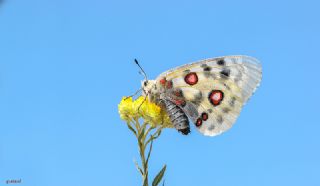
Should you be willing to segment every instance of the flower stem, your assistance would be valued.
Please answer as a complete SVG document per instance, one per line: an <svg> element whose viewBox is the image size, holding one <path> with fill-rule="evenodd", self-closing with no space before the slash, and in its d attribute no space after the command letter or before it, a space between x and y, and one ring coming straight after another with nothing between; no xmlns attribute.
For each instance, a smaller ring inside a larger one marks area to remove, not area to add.
<svg viewBox="0 0 320 186"><path fill-rule="evenodd" d="M138 170L142 176L143 186L147 186L149 185L148 174L148 164L149 160L152 150L153 140L154 140L159 137L161 133L162 127L154 128L151 127L145 123L141 125L140 124L137 118L134 122L134 125L129 125L135 128L133 132L137 138L139 151L141 162L141 167L139 166L137 162L135 162L136 166ZM148 152L146 152L146 147L149 147ZM152 134L150 133L156 129L156 131Z"/></svg>

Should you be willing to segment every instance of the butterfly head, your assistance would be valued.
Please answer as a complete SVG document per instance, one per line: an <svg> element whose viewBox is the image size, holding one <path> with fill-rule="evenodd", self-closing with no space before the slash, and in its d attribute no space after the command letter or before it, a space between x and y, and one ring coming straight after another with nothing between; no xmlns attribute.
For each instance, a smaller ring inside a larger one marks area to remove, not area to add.
<svg viewBox="0 0 320 186"><path fill-rule="evenodd" d="M142 82L141 80L141 84L143 91L142 93L145 97L145 95L153 93L153 92L155 85L155 80L143 80Z"/></svg>

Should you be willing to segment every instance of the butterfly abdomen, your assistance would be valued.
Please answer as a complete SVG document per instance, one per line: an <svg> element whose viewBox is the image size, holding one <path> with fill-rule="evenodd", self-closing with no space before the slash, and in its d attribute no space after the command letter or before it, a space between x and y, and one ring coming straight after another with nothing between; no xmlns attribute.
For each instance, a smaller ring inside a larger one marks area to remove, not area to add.
<svg viewBox="0 0 320 186"><path fill-rule="evenodd" d="M176 105L172 102L168 100L164 99L165 100L162 100L165 106L167 113L169 116L171 121L176 129L181 132L181 133L186 135L190 133L190 130L188 118L184 112L180 107Z"/></svg>

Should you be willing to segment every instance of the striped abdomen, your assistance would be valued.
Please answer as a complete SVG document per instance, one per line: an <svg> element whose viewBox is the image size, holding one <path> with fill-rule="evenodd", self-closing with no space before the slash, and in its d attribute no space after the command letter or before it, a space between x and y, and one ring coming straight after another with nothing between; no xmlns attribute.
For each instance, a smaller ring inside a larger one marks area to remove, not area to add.
<svg viewBox="0 0 320 186"><path fill-rule="evenodd" d="M165 106L167 113L169 116L171 121L176 129L186 135L191 132L190 131L189 122L187 117L183 110L172 102L168 100L162 100Z"/></svg>

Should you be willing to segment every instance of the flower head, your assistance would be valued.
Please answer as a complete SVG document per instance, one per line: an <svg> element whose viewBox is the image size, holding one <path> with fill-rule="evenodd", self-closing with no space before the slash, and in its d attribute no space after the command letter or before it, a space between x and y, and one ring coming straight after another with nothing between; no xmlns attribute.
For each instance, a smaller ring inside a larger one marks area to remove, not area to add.
<svg viewBox="0 0 320 186"><path fill-rule="evenodd" d="M146 97L141 96L134 100L133 101L132 97L123 97L118 107L120 118L128 122L139 119L139 118L143 118L145 122L149 124L153 127L161 126L164 128L172 128L173 126L166 112L162 108L146 99Z"/></svg>

